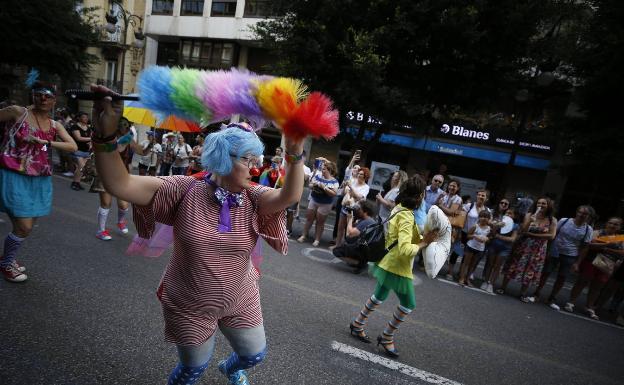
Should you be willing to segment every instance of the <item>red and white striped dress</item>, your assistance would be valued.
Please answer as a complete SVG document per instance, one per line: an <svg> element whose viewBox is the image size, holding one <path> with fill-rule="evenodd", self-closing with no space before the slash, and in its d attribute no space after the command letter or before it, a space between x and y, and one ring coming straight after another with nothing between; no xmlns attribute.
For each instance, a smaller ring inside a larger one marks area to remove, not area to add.
<svg viewBox="0 0 624 385"><path fill-rule="evenodd" d="M139 235L146 239L152 235L156 221L173 226L174 240L173 254L161 280L157 294L161 302L165 323L165 337L168 342L184 345L197 345L206 341L215 331L218 324L234 328L251 328L263 324L258 285L259 273L251 266L250 254L261 235L271 247L283 254L287 253L288 244L284 210L265 216L258 215L258 200L261 194L271 189L264 186L254 186L243 191L243 205L230 208L232 231L228 233L218 233L219 214L221 207L214 196L214 189L202 180L183 176L161 177L164 182L148 206L134 206L134 219Z"/></svg>

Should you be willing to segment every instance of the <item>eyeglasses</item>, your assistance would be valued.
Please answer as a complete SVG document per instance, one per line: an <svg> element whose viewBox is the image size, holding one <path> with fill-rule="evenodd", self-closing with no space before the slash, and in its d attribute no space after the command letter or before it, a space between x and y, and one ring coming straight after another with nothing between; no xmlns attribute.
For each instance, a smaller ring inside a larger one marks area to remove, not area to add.
<svg viewBox="0 0 624 385"><path fill-rule="evenodd" d="M242 161L239 163L241 163L247 166L248 169L250 169L254 167L258 164L258 158L254 157L248 157L242 156L238 159ZM230 156L236 158L236 156L234 155L230 154Z"/></svg>
<svg viewBox="0 0 624 385"><path fill-rule="evenodd" d="M443 183L443 181L438 179L439 180L433 180L433 182L439 183Z"/></svg>

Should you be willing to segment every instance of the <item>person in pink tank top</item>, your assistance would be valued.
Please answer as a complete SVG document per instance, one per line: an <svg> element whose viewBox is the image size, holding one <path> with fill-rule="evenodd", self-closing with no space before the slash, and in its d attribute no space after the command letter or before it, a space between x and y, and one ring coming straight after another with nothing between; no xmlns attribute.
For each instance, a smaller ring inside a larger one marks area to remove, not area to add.
<svg viewBox="0 0 624 385"><path fill-rule="evenodd" d="M52 147L67 152L76 151L77 145L61 124L48 117L56 102L56 86L37 80L38 74L34 69L29 76L30 82L26 84L32 89L31 93L33 104L26 108L14 105L0 110L0 212L7 213L12 223L12 232L5 238L0 263L0 270L5 279L11 282L22 282L26 280L25 267L16 262L16 254L22 243L31 232L37 218L49 214L52 203L52 185L51 181L52 167L49 161L49 152Z"/></svg>

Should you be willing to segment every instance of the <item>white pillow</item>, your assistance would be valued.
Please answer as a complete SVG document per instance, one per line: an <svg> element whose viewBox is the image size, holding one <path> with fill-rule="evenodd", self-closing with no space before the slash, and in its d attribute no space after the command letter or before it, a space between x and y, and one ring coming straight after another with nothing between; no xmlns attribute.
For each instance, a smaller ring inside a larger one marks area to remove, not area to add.
<svg viewBox="0 0 624 385"><path fill-rule="evenodd" d="M436 241L431 243L423 250L424 262L426 273L430 278L435 278L444 264L450 253L451 241L451 234L452 228L448 219L444 212L436 206L432 206L427 215L427 219L425 225L425 233L434 230L438 230L438 237Z"/></svg>

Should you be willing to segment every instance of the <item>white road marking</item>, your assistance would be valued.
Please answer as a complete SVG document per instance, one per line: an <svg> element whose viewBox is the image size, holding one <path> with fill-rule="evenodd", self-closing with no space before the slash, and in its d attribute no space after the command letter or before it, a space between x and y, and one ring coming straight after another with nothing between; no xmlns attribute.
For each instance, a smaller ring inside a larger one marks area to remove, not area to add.
<svg viewBox="0 0 624 385"><path fill-rule="evenodd" d="M495 296L497 294L491 293L489 293L485 291L475 287L472 287L464 286L465 289L467 289L475 291L479 293L484 294ZM459 284L453 281L449 281L445 279L439 278L436 279L439 281L448 284L461 287Z"/></svg>
<svg viewBox="0 0 624 385"><path fill-rule="evenodd" d="M412 377L432 384L447 385L461 385L461 383L448 379L426 371L412 367L390 359L364 351L336 341L332 341L332 349L339 352L347 354L359 359L383 366L390 369Z"/></svg>
<svg viewBox="0 0 624 385"><path fill-rule="evenodd" d="M624 327L620 326L616 324L608 323L604 321L597 320L584 316L578 314L570 313L564 310L559 310L558 313L568 316L574 317L580 319L611 327L623 330L624 328Z"/></svg>

